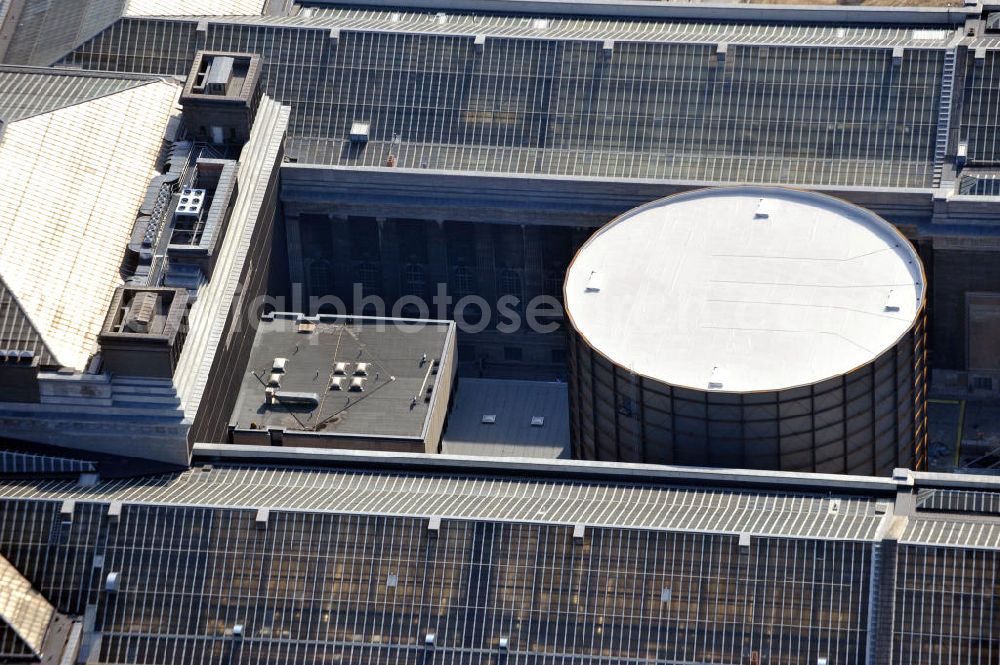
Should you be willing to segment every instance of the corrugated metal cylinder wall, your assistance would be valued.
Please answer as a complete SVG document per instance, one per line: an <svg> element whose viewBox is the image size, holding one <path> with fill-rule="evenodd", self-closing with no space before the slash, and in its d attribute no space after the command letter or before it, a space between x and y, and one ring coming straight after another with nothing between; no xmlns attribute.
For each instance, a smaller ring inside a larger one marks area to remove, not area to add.
<svg viewBox="0 0 1000 665"><path fill-rule="evenodd" d="M605 358L574 331L570 329L570 388L573 455L579 459L874 475L889 475L895 467L926 468L925 316L922 309L908 332L880 356L846 374L811 385L777 391L744 393L691 390L637 375Z"/></svg>

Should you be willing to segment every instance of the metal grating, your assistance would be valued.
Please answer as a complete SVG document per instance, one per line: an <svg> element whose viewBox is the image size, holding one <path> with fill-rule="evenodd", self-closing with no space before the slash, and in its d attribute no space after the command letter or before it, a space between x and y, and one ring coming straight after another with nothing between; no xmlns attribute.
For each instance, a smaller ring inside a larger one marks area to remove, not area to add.
<svg viewBox="0 0 1000 665"><path fill-rule="evenodd" d="M262 79L267 93L293 108L288 152L301 162L370 167L395 163L397 167L614 178L757 182L842 186L932 187L944 50L907 48L896 65L890 48L731 45L721 59L714 44L634 42L616 43L609 56L601 42L546 39L489 38L478 48L473 37L343 31L333 40L327 30L209 22L205 48L262 53L265 64ZM194 23L126 18L77 50L65 62L87 68L183 75L195 49ZM370 142L360 145L349 141L350 126L359 119L371 122Z"/></svg>
<svg viewBox="0 0 1000 665"><path fill-rule="evenodd" d="M106 481L92 488L81 488L70 482L49 481L0 483L0 496L54 500L74 499L79 501L240 507L380 515L421 516L435 515L453 519L476 519L570 525L581 523L632 528L719 533L741 533L802 538L872 540L882 519L873 499L843 498L838 512L830 512L828 498L809 495L608 485L466 477L235 467L217 467L208 473L197 469L155 479Z"/></svg>
<svg viewBox="0 0 1000 665"><path fill-rule="evenodd" d="M917 509L923 511L957 512L1000 515L1000 493L983 491L936 489L924 489L917 492Z"/></svg>
<svg viewBox="0 0 1000 665"><path fill-rule="evenodd" d="M219 22L316 27L346 30L453 35L478 35L552 40L669 42L674 43L713 43L779 45L783 44L836 46L933 48L942 46L957 36L955 29L916 29L908 27L839 26L835 25L757 24L618 18L575 18L571 17L494 15L438 11L425 12L315 7L294 17L263 16L251 18L219 18Z"/></svg>
<svg viewBox="0 0 1000 665"><path fill-rule="evenodd" d="M770 663L813 663L826 656L840 663L864 662L870 557L867 544L755 538L743 549L737 536L588 528L583 542L575 541L572 527L445 520L431 533L425 519L297 513L271 511L260 518L256 510L126 505L114 522L101 513L103 539L93 543L52 544L43 536L50 528L48 502L6 502L28 517L26 536L40 560L64 553L95 562L91 600L96 606L94 629L102 634L99 662L253 663L274 662L426 663L425 636L435 633L433 662L456 663L485 662L506 636L510 663L744 662L751 651L769 654ZM103 580L117 572L117 589L109 593ZM77 505L77 511L92 514L90 505ZM236 625L243 626L239 639L232 636Z"/></svg>
<svg viewBox="0 0 1000 665"><path fill-rule="evenodd" d="M961 550L919 546L900 546L897 557L892 658L891 662L912 665L936 665L946 663L986 664L1000 661L1000 555L997 551Z"/></svg>
<svg viewBox="0 0 1000 665"><path fill-rule="evenodd" d="M984 196L1000 196L1000 173L994 172L963 172L960 179L959 193L963 195Z"/></svg>
<svg viewBox="0 0 1000 665"><path fill-rule="evenodd" d="M18 475L73 474L96 471L96 466L92 463L87 461L61 457L0 450L0 474Z"/></svg>
<svg viewBox="0 0 1000 665"><path fill-rule="evenodd" d="M968 160L975 163L991 163L1000 160L1000 50L985 50L983 59L978 59L970 52L967 62L965 82L965 101L963 112L960 139L968 141Z"/></svg>
<svg viewBox="0 0 1000 665"><path fill-rule="evenodd" d="M916 544L959 546L969 548L982 548L1000 550L1000 523L990 522L911 518L900 542Z"/></svg>

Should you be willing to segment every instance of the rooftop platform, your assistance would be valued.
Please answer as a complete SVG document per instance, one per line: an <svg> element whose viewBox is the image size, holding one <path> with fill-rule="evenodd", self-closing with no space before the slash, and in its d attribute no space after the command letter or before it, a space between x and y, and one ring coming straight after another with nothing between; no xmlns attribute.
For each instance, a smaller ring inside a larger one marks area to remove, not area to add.
<svg viewBox="0 0 1000 665"><path fill-rule="evenodd" d="M447 404L450 381L441 381L449 370L455 335L454 322L360 317L343 318L322 316L310 320L291 314L278 313L259 322L249 362L230 423L235 441L260 438L270 429L282 430L318 445L336 446L335 440L424 439L438 404ZM446 387L444 394L438 394L439 384Z"/></svg>
<svg viewBox="0 0 1000 665"><path fill-rule="evenodd" d="M503 457L548 458L568 458L570 454L569 408L567 384L558 382L482 379L463 377L459 380L442 445L443 454Z"/></svg>

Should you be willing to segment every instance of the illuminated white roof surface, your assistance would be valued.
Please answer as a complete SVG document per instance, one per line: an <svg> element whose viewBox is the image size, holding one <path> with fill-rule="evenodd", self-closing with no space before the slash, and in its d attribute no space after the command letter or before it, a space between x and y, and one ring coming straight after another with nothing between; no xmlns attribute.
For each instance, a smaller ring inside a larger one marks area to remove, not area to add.
<svg viewBox="0 0 1000 665"><path fill-rule="evenodd" d="M10 123L0 138L0 170L5 185L0 190L0 276L14 294L30 321L62 365L82 370L94 348L115 288L121 283L120 266L135 218L156 164L170 116L174 111L181 86L173 82L155 81Z"/></svg>
<svg viewBox="0 0 1000 665"><path fill-rule="evenodd" d="M878 356L907 332L924 303L924 277L918 256L902 235L890 224L871 212L825 195L781 188L738 187L693 191L651 203L626 213L601 229L580 249L568 271L565 286L566 309L573 326L593 348L624 368L671 385L726 392L775 390L813 383L846 373Z"/></svg>
<svg viewBox="0 0 1000 665"><path fill-rule="evenodd" d="M129 0L124 13L128 16L159 16L218 15L260 15L263 11L265 0L171 0L167 2L163 0Z"/></svg>

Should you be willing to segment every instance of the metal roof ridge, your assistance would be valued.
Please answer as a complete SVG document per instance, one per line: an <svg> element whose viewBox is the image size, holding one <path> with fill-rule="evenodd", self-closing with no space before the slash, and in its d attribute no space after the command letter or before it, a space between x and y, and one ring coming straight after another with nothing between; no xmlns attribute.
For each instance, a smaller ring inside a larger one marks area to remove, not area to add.
<svg viewBox="0 0 1000 665"><path fill-rule="evenodd" d="M797 20L812 23L831 21L859 24L886 22L897 24L939 24L962 25L969 14L978 14L976 7L839 6L742 4L722 2L684 2L656 3L645 0L452 0L448 9L462 11L513 13L542 13L560 16L598 16L616 19L635 18L732 18L736 20ZM404 9L442 11L438 0L351 0L350 5L355 8L368 7L399 10ZM321 3L330 7L343 7L346 3L341 0L314 0L317 5Z"/></svg>

